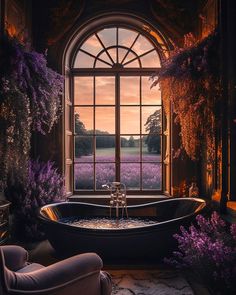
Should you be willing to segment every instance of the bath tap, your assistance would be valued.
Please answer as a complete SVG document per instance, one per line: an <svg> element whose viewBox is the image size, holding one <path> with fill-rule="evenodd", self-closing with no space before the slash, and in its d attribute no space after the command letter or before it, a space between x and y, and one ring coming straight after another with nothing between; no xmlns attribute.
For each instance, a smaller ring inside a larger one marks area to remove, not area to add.
<svg viewBox="0 0 236 295"><path fill-rule="evenodd" d="M102 185L102 187L108 189L106 190L110 190L110 203L109 201L110 207L110 218L112 214L112 208L115 208L116 212L116 217L118 220L119 216L119 210L121 207L122 211L121 217L123 218L124 216L124 209L125 211L127 219L128 217L127 205L126 196L126 188L125 184L118 182L111 182L113 183L109 183Z"/></svg>

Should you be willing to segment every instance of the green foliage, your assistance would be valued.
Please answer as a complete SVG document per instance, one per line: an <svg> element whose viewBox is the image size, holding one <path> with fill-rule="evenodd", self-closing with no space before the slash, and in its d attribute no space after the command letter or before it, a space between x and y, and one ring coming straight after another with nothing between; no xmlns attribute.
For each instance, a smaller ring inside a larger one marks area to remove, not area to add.
<svg viewBox="0 0 236 295"><path fill-rule="evenodd" d="M149 132L149 133L145 139L145 143L147 144L148 148L148 152L155 152L159 154L161 153L161 138L159 135L161 132L162 124L161 109L159 109L149 116L145 124L146 128L146 131Z"/></svg>

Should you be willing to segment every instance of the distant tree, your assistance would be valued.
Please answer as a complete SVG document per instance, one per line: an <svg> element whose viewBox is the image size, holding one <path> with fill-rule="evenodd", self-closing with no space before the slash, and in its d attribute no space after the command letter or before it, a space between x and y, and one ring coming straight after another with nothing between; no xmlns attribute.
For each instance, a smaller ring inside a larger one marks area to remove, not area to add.
<svg viewBox="0 0 236 295"><path fill-rule="evenodd" d="M84 134L86 133L86 129L84 124L80 119L80 117L78 113L75 113L75 133L80 134Z"/></svg>
<svg viewBox="0 0 236 295"><path fill-rule="evenodd" d="M110 132L105 131L97 130L95 131L98 136L96 138L96 147L99 148L114 148L115 146L115 140L114 136L110 136L109 133Z"/></svg>
<svg viewBox="0 0 236 295"><path fill-rule="evenodd" d="M135 147L135 141L133 136L130 136L129 140L128 141L128 146L131 147Z"/></svg>
<svg viewBox="0 0 236 295"><path fill-rule="evenodd" d="M90 138L89 136L83 137L83 135L87 135L88 135L88 133L83 122L81 121L78 113L76 113L75 116L75 133L79 135L82 135L81 137L75 139L75 154L78 158L79 157L86 155L90 155L92 152L92 135Z"/></svg>
<svg viewBox="0 0 236 295"><path fill-rule="evenodd" d="M161 151L161 141L160 136L157 135L161 133L161 124L162 120L161 115L161 109L157 109L153 114L149 116L145 124L146 128L145 130L150 133L146 136L145 142L148 147L148 152L155 152L159 154Z"/></svg>
<svg viewBox="0 0 236 295"><path fill-rule="evenodd" d="M125 137L121 137L120 139L121 145L121 147L127 147L128 145L128 141Z"/></svg>

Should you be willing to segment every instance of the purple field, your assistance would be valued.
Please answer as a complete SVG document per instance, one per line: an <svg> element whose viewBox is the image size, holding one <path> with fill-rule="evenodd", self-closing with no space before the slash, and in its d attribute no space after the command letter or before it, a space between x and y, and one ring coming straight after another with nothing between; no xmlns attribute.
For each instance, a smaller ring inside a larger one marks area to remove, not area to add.
<svg viewBox="0 0 236 295"><path fill-rule="evenodd" d="M125 184L128 189L135 189L139 190L140 188L154 190L161 189L162 169L162 165L163 164L156 162L160 160L160 155L145 155L142 160L142 175L140 175L141 171L141 164L139 163L140 159L137 155L132 155L123 157L122 162L120 165L121 175L121 182ZM93 156L85 156L80 158L76 159L76 163L74 169L75 185L75 189L94 190L94 163L87 163L93 161ZM115 164L110 161L114 161L114 157L108 156L100 156L96 158L95 171L96 185L96 189L102 189L102 184L109 182L115 181ZM142 184L140 183L142 178Z"/></svg>

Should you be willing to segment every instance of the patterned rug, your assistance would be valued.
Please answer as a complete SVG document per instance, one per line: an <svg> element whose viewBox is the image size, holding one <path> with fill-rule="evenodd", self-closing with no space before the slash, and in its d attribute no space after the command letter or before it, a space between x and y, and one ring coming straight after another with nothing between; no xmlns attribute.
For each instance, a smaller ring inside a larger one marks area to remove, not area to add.
<svg viewBox="0 0 236 295"><path fill-rule="evenodd" d="M171 270L162 270L164 271L156 270L108 270L112 277L113 283L113 290L112 295L194 295L194 294L189 284L179 272Z"/></svg>

